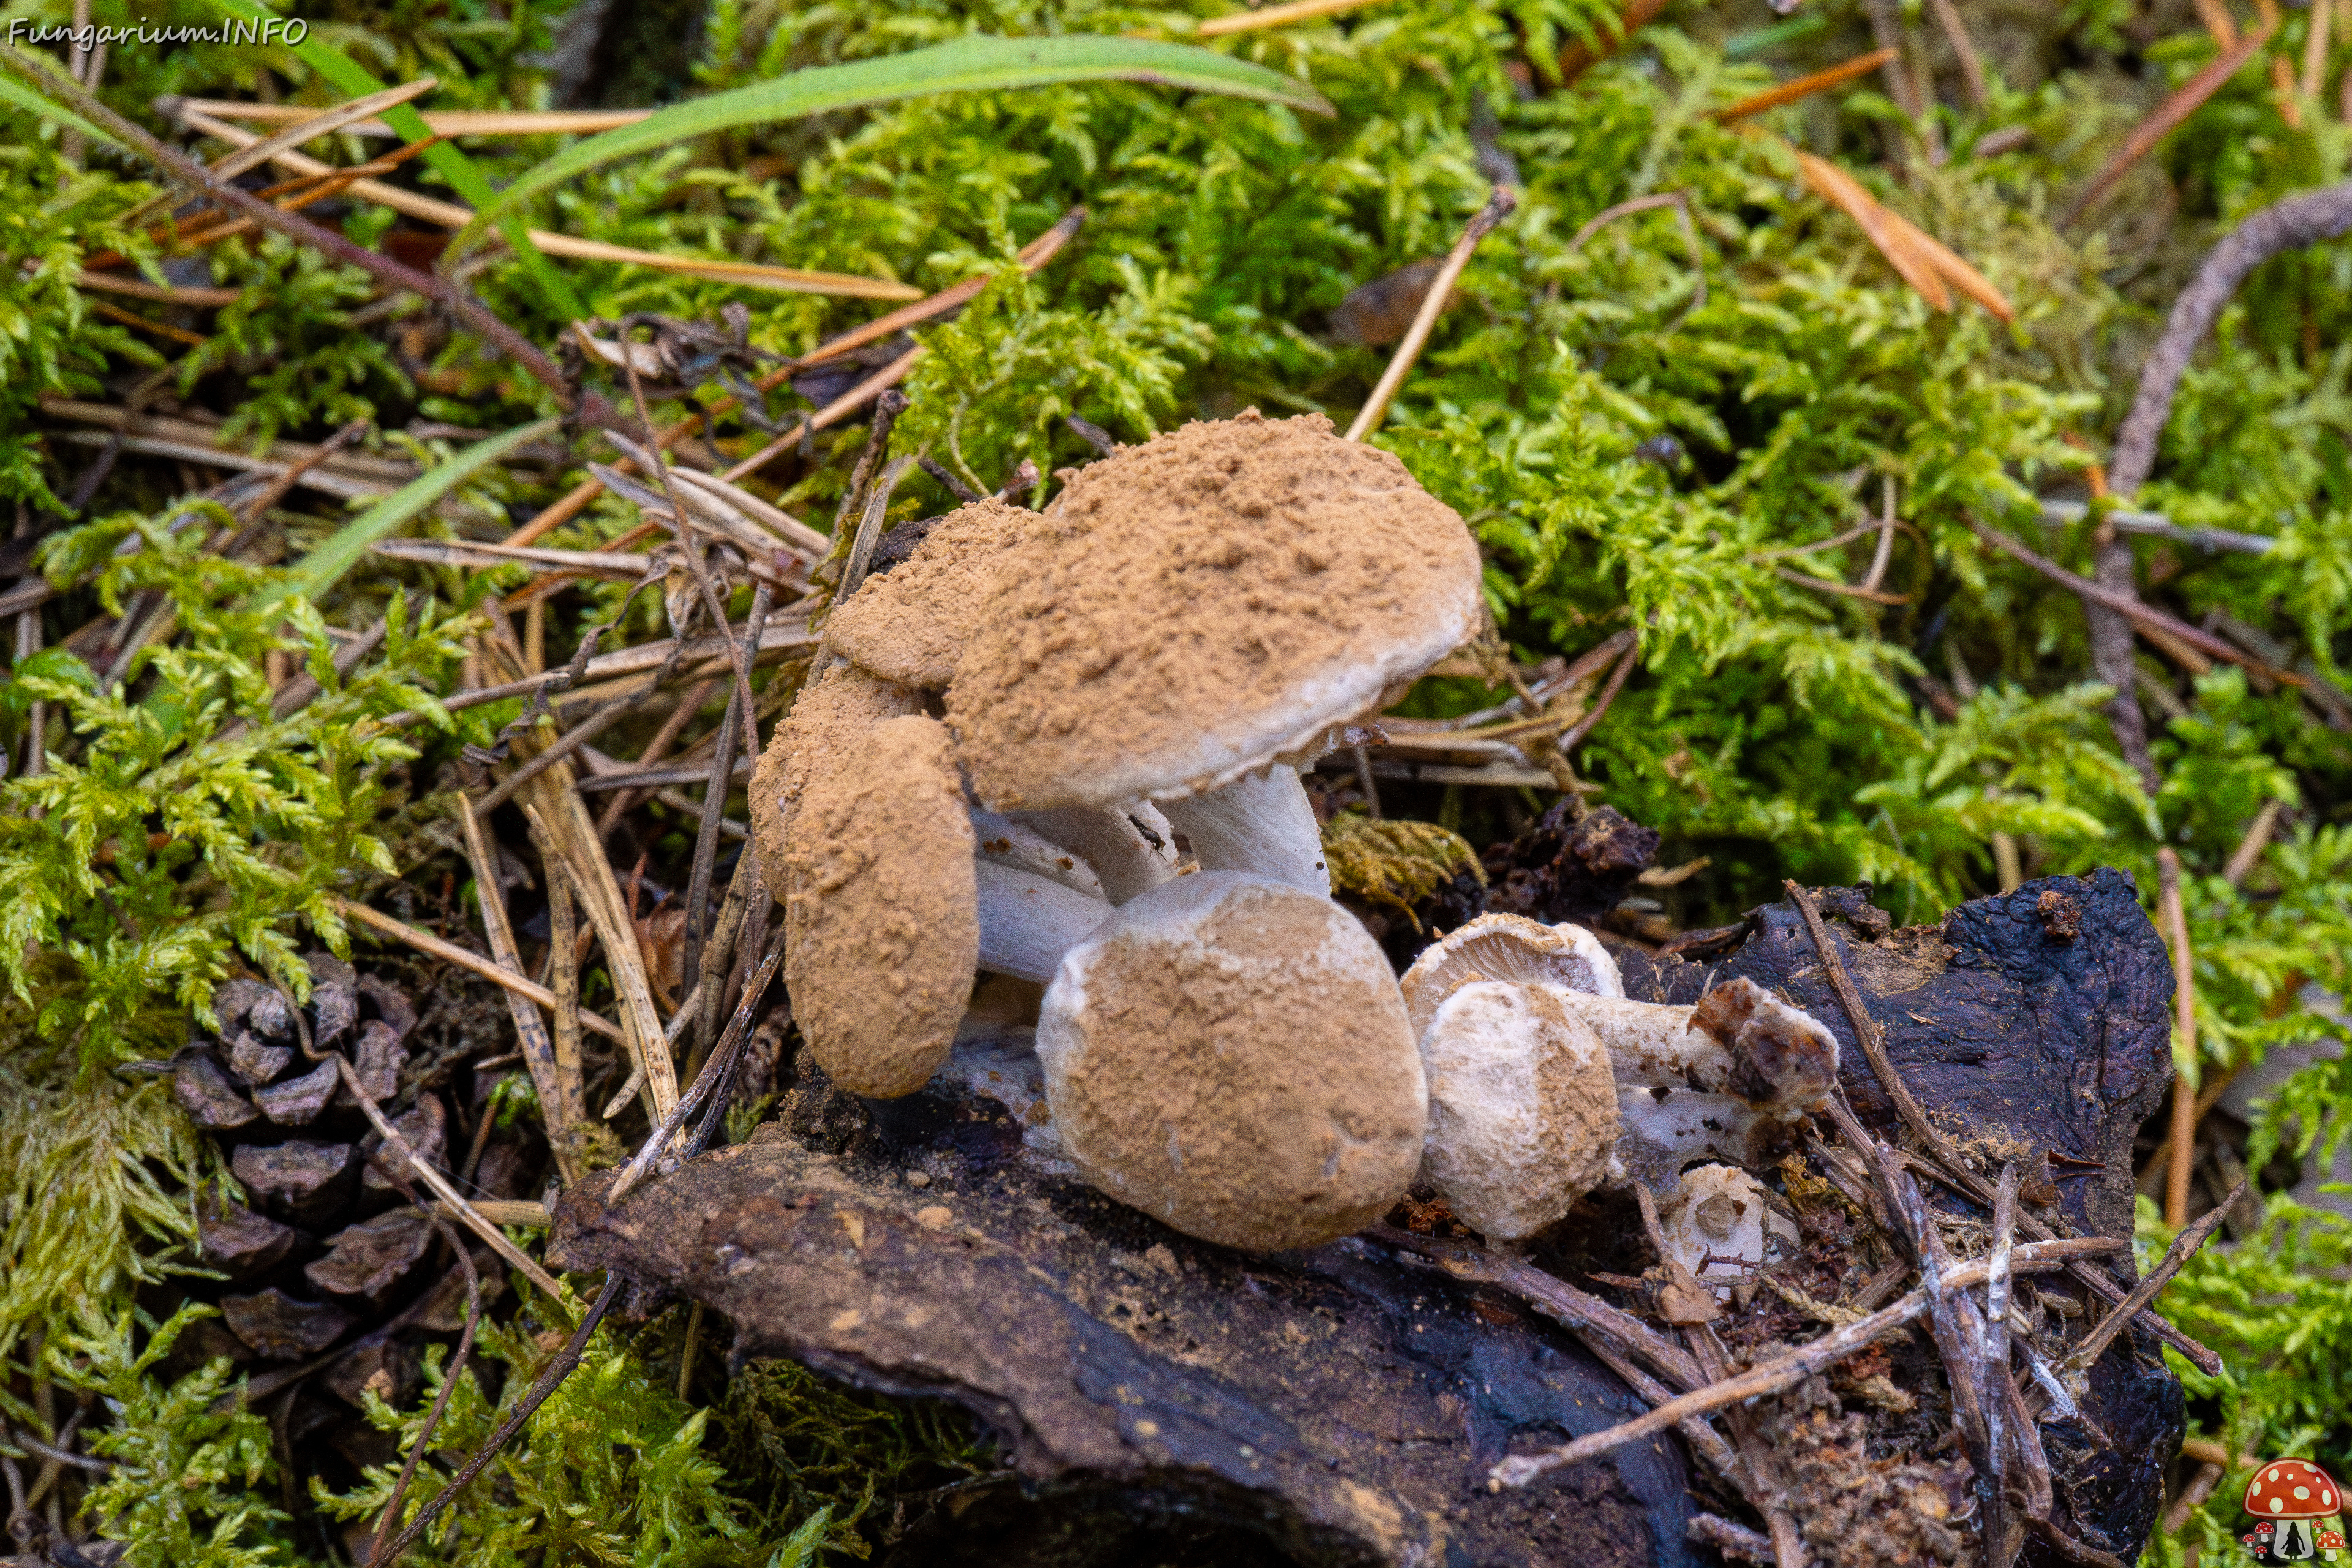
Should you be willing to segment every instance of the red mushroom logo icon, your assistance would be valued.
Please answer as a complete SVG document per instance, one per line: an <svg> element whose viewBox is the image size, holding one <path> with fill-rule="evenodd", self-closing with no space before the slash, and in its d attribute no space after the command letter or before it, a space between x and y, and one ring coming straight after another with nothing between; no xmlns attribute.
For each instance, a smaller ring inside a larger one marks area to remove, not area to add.
<svg viewBox="0 0 2352 1568"><path fill-rule="evenodd" d="M2274 1532L2267 1546L2270 1558L2290 1562L2314 1559L2320 1552L2321 1521L2329 1520L2342 1510L2341 1489L2326 1473L2306 1459L2284 1458L2266 1463L2250 1481L2243 1507L2259 1521L2274 1525Z"/></svg>

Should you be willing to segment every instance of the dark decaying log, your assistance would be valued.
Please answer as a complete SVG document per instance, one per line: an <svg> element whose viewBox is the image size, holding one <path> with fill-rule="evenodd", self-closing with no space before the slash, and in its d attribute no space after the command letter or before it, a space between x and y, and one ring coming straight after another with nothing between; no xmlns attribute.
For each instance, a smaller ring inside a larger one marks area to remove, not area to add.
<svg viewBox="0 0 2352 1568"><path fill-rule="evenodd" d="M1690 1540L1696 1478L1678 1440L1660 1436L1498 1494L1485 1484L1493 1462L1614 1425L1647 1408L1575 1341L1506 1295L1454 1279L1361 1237L1306 1252L1254 1258L1192 1241L1098 1195L1055 1165L1033 1129L1042 1112L1016 1030L1000 1033L994 1093L985 1070L948 1071L913 1100L877 1105L835 1092L804 1060L782 1070L783 1113L744 1145L710 1153L603 1208L609 1173L572 1188L560 1205L550 1261L572 1269L615 1268L651 1288L695 1298L734 1321L737 1355L788 1355L866 1389L960 1404L1001 1439L1008 1470L948 1490L908 1523L887 1562L1075 1567L1140 1563L1706 1564L1713 1551ZM1901 1071L1964 1151L2046 1149L2061 1196L2050 1217L2082 1232L2128 1235L2131 1132L2164 1089L2169 967L2124 877L2042 882L1963 907L1939 928L1897 931L1857 892L1824 897L1831 929ZM2045 1425L2061 1524L2082 1541L2133 1556L2181 1430L2181 1394L2145 1334L2126 1337L2095 1370L2085 1421ZM1780 988L1842 1037L1845 1091L1884 1137L1897 1130L1792 909L1758 910L1738 950L1707 963L1626 955L1629 995L1682 1001L1736 973ZM2039 900L2049 890L2074 902L2069 934L2052 930Z"/></svg>
<svg viewBox="0 0 2352 1568"><path fill-rule="evenodd" d="M2075 1235L2130 1236L2133 1212L2132 1139L2170 1082L2170 960L2127 875L2105 868L2084 878L2048 878L1956 908L1940 925L1887 931L1888 918L1855 891L1827 889L1820 900L1830 934L1885 1037L1887 1054L1917 1100L1964 1152L1982 1151L1995 1173L2000 1156L2046 1155L2061 1213ZM2085 1411L2098 1429L2070 1420L2042 1426L2059 1507L2053 1521L2083 1542L2130 1559L2149 1531L2163 1494L2163 1472L2185 1432L2183 1395L2150 1333L2139 1329L2094 1367ZM1628 997L1685 1004L1735 975L1777 989L1831 1028L1841 1043L1843 1083L1862 1121L1884 1140L1900 1141L1896 1112L1869 1068L1816 957L1801 915L1785 902L1750 912L1745 942L1728 956L1703 963L1620 953ZM2128 1249L2103 1266L2126 1287L2136 1278ZM2039 1541L2028 1543L2021 1563L2063 1561ZM1953 1193L1933 1194L1946 1212L1981 1212ZM2049 1276L2042 1290L2085 1296L2063 1276Z"/></svg>

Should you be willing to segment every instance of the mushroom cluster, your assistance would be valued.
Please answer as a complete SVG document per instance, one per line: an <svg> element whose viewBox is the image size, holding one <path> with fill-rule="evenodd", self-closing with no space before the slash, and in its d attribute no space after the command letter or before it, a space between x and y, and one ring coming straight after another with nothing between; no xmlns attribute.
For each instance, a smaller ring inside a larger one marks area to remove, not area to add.
<svg viewBox="0 0 2352 1568"><path fill-rule="evenodd" d="M950 1061L977 972L1043 984L1034 1056L1059 1152L1099 1189L1203 1238L1260 1251L1317 1243L1359 1229L1402 1196L1421 1163L1429 1096L1400 989L1378 945L1329 895L1318 825L1297 773L1343 727L1474 634L1481 616L1479 554L1459 516L1423 491L1391 454L1339 439L1321 416L1267 421L1252 410L1233 420L1196 423L1078 470L1045 513L982 500L937 521L904 561L866 579L826 621L818 668L762 758L751 788L760 864L786 910L786 979L810 1054L845 1089L879 1098L914 1093Z"/></svg>

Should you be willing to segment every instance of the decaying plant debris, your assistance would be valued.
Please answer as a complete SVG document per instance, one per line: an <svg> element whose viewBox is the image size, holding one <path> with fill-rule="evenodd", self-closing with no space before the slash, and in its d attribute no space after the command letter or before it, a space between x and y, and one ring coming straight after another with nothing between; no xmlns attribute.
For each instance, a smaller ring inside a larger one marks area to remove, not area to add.
<svg viewBox="0 0 2352 1568"><path fill-rule="evenodd" d="M11 654L0 709L0 1468L24 1564L1087 1563L2178 1563L2233 1550L2234 1471L2284 1451L2345 1468L2352 1230L2328 1216L2347 1069L2326 1055L2352 947L2341 266L2352 9L2225 5L1663 7L1653 2L835 5L456 0L245 46L0 43L0 487ZM115 0L22 0L14 19L131 21Z"/></svg>

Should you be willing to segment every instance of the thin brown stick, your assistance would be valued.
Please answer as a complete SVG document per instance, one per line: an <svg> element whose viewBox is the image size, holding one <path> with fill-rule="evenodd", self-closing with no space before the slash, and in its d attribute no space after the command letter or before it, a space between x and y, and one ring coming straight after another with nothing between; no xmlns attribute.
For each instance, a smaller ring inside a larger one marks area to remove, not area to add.
<svg viewBox="0 0 2352 1568"><path fill-rule="evenodd" d="M731 483L754 473L799 442L805 432L827 427L892 389L908 375L925 351L919 342L810 416L805 426L786 431L756 452L731 466L719 477Z"/></svg>
<svg viewBox="0 0 2352 1568"><path fill-rule="evenodd" d="M481 1472L577 1365L592 1333L608 1311L621 1287L622 1277L610 1272L601 1291L562 1351L492 1436L381 1555L370 1568L389 1568L434 1522L451 1501Z"/></svg>
<svg viewBox="0 0 2352 1568"><path fill-rule="evenodd" d="M507 775L480 797L474 809L485 815L513 797L517 792L632 713L660 683L656 680L626 696L607 701L537 753L517 764Z"/></svg>
<svg viewBox="0 0 2352 1568"><path fill-rule="evenodd" d="M1590 736L1607 714L1638 659L1639 647L1637 638L1626 646L1591 709L1559 737L1558 749L1564 757Z"/></svg>
<svg viewBox="0 0 2352 1568"><path fill-rule="evenodd" d="M482 956L365 906L330 892L325 897L341 916L397 939L426 953L454 963L553 1011L558 1003L554 994L522 976L507 972ZM621 1028L602 1016L583 1011L580 1021L587 1028L617 1041L624 1038Z"/></svg>
<svg viewBox="0 0 2352 1568"><path fill-rule="evenodd" d="M1989 104L1989 89L1982 62L1958 9L1952 0L1929 0L1938 26L1954 52L1971 106L1981 112Z"/></svg>
<svg viewBox="0 0 2352 1568"><path fill-rule="evenodd" d="M568 382L547 356L454 282L416 270L247 193L177 150L164 144L79 87L37 69L13 47L0 47L0 66L39 94L63 101L171 176L219 203L342 264L361 268L384 285L434 300L549 388L559 405L568 410L575 405Z"/></svg>
<svg viewBox="0 0 2352 1568"><path fill-rule="evenodd" d="M2222 873L2224 880L2232 887L2239 886L2260 860L2271 841L2283 808L2283 803L2274 798L2265 802L2230 858Z"/></svg>
<svg viewBox="0 0 2352 1568"><path fill-rule="evenodd" d="M2158 847L2159 911L2170 952L2176 988L2174 1030L2179 1058L2194 1067L2198 1058L2193 959L2182 901L2180 860L2169 846ZM2177 1232L2188 1223L2189 1189L2195 1152L2198 1121L2194 1093L2186 1074L2176 1067L2165 1209L2167 1226Z"/></svg>
<svg viewBox="0 0 2352 1568"><path fill-rule="evenodd" d="M711 772L702 797L703 813L691 864L687 896L683 984L690 986L701 980L704 965L704 948L709 934L709 900L720 829L739 750L750 756L755 767L759 751L756 714L746 685L733 694L719 724L712 754ZM747 619L745 647L756 647L772 601L768 584L758 584Z"/></svg>
<svg viewBox="0 0 2352 1568"><path fill-rule="evenodd" d="M2120 1331L2160 1291L2196 1252L2248 1189L2248 1182L2242 1179L2221 1204L2178 1235L2162 1260L2135 1287L2121 1305L2108 1314L2062 1364L2067 1370L2088 1371Z"/></svg>
<svg viewBox="0 0 2352 1568"><path fill-rule="evenodd" d="M1690 1541L1715 1547L1720 1553L1759 1563L1771 1562L1775 1549L1773 1542L1752 1530L1711 1513L1697 1512L1686 1521L1685 1534Z"/></svg>
<svg viewBox="0 0 2352 1568"><path fill-rule="evenodd" d="M1411 325L1369 398L1344 437L1349 442L1361 441L1379 426L1390 405L1422 353L1441 312L1481 239L1516 209L1517 197L1507 186L1496 185L1486 204L1475 215L1441 265Z"/></svg>
<svg viewBox="0 0 2352 1568"><path fill-rule="evenodd" d="M1759 1364L1740 1375L1699 1387L1641 1416L1540 1454L1507 1457L1490 1469L1489 1477L1506 1486L1522 1486L1550 1470L1588 1459L1677 1424L1682 1419L1780 1392L1867 1347L1881 1335L1916 1321L1929 1311L1928 1294L1915 1290L1889 1307L1842 1327L1787 1354ZM2086 1255L2085 1242L2110 1252L2128 1245L2122 1239L2094 1237L2062 1244L2034 1243L2017 1247L2012 1265L2017 1272L2048 1272L2063 1267L2067 1259ZM1986 1265L1972 1261L1954 1268L1942 1280L1946 1292L1965 1289L1985 1281ZM1382 1226L1375 1239L1391 1240Z"/></svg>
<svg viewBox="0 0 2352 1568"><path fill-rule="evenodd" d="M1379 1225L1363 1233L1377 1243L1433 1259L1456 1279L1499 1285L1567 1326L1602 1336L1623 1352L1644 1360L1669 1382L1687 1390L1702 1387L1706 1380L1695 1359L1638 1319L1517 1258L1503 1257L1469 1243L1444 1240Z"/></svg>
<svg viewBox="0 0 2352 1568"><path fill-rule="evenodd" d="M543 1121L551 1132L582 1119L582 1090L575 1073L564 1074L543 1019L533 1003L510 990L506 994L522 1057L540 1097ZM457 795L456 808L473 869L487 936L495 962L520 976L523 969L497 877L497 865L472 805L461 792ZM571 1152L551 1135L551 1142L564 1184L571 1185L581 1175ZM492 1119L485 1112L484 1125Z"/></svg>
<svg viewBox="0 0 2352 1568"><path fill-rule="evenodd" d="M482 1313L481 1282L468 1247L457 1237L438 1210L420 1204L407 1183L387 1168L386 1174L392 1175L456 1256L467 1280L468 1310L455 1353L445 1371L442 1384L411 1447L370 1542L369 1568L378 1568L389 1531L396 1523L406 1493L434 1433L445 1414L470 1355ZM492 1119L485 1107L484 1119L486 1126Z"/></svg>
<svg viewBox="0 0 2352 1568"><path fill-rule="evenodd" d="M514 1245L504 1234L472 1207L440 1172L423 1160L386 1117L343 1053L331 1050L323 1053L335 1062L340 1079L386 1145L399 1153L415 1173L466 1225L556 1303L562 1300L561 1289L543 1267Z"/></svg>
<svg viewBox="0 0 2352 1568"><path fill-rule="evenodd" d="M1882 1033L1847 973L1811 896L1793 879L1783 881L1787 894L1802 917L1821 961L1823 973L1848 1017L1861 1048L1901 1120L1926 1149L1947 1166L1965 1170L1947 1138L1935 1129L1887 1057Z"/></svg>
<svg viewBox="0 0 2352 1568"><path fill-rule="evenodd" d="M2277 669L2226 642L2137 599L2115 592L2055 564L2004 533L1971 517L1971 526L1982 539L2088 601L2114 609L2146 629L2152 627L2220 661L2237 664L2280 683L2302 689L2311 685L2307 678L2294 672Z"/></svg>

